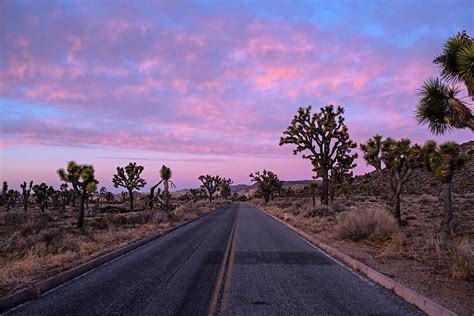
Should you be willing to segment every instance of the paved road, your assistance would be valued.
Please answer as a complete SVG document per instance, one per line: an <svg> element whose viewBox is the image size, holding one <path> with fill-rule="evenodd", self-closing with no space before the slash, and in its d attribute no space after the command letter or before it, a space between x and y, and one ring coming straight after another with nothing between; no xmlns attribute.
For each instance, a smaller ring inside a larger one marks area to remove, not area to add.
<svg viewBox="0 0 474 316"><path fill-rule="evenodd" d="M205 315L209 313L233 315L265 314L354 315L382 314L387 315L417 315L423 313L397 297L342 266L284 227L249 204L243 203L230 205L208 216L202 218L63 285L45 294L38 299L11 310L10 315L99 315L110 314L133 315Z"/></svg>

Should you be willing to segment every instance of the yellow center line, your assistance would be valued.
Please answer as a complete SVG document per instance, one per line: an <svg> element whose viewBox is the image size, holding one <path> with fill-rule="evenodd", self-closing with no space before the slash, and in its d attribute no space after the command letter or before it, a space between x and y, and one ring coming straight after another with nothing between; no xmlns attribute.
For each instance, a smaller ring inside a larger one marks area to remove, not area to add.
<svg viewBox="0 0 474 316"><path fill-rule="evenodd" d="M208 316L213 316L216 312L217 304L220 292L221 292L222 285L227 263L233 242L234 238L235 230L237 222L237 217L236 215L232 228L230 236L224 255L224 257L219 270L215 286L213 292L208 312Z"/></svg>
<svg viewBox="0 0 474 316"><path fill-rule="evenodd" d="M234 234L232 240L232 244L229 257L229 263L227 271L226 276L224 287L224 290L221 302L220 315L226 315L228 305L229 301L231 286L232 276L234 267L235 255L236 232L234 232ZM235 226L235 231L237 230L237 224ZM236 217L236 221L237 223L237 218Z"/></svg>

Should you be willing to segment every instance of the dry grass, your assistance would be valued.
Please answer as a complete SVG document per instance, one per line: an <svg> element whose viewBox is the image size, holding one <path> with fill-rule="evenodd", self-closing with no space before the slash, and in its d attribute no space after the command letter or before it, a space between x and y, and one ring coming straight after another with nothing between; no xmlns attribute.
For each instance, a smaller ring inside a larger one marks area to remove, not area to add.
<svg viewBox="0 0 474 316"><path fill-rule="evenodd" d="M86 216L85 228L81 230L75 228L77 212L70 207L64 212L51 210L46 213L40 213L37 209L32 209L26 214L19 210L12 210L8 213L4 212L0 213L0 296L6 295L21 288L29 286L33 283L90 260L98 256L126 245L146 236L156 233L210 211L226 203L222 201L216 201L211 205L204 201L195 202L180 202L170 218L160 211L143 211L118 214L102 214Z"/></svg>
<svg viewBox="0 0 474 316"><path fill-rule="evenodd" d="M385 211L379 210L355 210L341 213L337 219L337 223L335 227L337 237L341 239L348 239L356 241L363 240L368 240L376 242L385 241L391 238L392 235L396 232L398 228L397 224L392 215Z"/></svg>

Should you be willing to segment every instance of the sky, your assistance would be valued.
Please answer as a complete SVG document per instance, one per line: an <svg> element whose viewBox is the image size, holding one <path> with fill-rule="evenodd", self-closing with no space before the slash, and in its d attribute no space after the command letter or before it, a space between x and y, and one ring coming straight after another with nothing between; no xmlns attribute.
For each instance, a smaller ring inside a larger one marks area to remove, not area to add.
<svg viewBox="0 0 474 316"><path fill-rule="evenodd" d="M351 138L359 144L375 134L397 138L407 137L418 143L428 140L465 142L473 139L473 132L459 129L441 137L431 135L427 127L418 125L413 115L418 99L418 89L427 77L439 75L432 60L448 37L464 30L474 36L474 6L472 1L417 0L377 1L48 1L0 0L0 179L15 187L25 180L60 185L56 172L70 160L94 165L100 185L112 189L111 178L117 167L133 161L145 166L143 175L149 184L157 183L159 167L163 164L172 167L174 181L179 189L199 186L198 175L216 174L233 179L234 183L249 183L249 173L265 168L276 172L284 180L309 179L313 176L310 162L292 154L292 146L278 146L279 139L300 106L312 105L315 110L327 104L344 105L346 122ZM360 158L354 173L361 174L372 170Z"/></svg>

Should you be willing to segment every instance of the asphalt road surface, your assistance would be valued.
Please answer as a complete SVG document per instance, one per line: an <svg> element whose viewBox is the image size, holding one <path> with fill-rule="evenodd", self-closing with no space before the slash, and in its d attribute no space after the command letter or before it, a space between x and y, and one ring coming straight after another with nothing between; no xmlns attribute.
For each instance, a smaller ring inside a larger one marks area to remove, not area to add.
<svg viewBox="0 0 474 316"><path fill-rule="evenodd" d="M213 314L242 315L262 314L279 315L418 315L422 312L386 290L341 265L277 222L247 203L230 205L166 235L46 293L36 300L24 304L10 311L10 315L205 315Z"/></svg>

